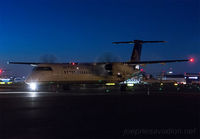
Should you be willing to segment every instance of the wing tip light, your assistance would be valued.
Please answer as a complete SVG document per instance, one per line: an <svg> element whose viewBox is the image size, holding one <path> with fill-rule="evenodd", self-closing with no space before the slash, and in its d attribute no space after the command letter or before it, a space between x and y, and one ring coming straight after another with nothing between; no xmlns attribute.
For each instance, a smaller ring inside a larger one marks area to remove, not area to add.
<svg viewBox="0 0 200 139"><path fill-rule="evenodd" d="M195 61L194 58L191 58L190 57L189 62L193 63Z"/></svg>

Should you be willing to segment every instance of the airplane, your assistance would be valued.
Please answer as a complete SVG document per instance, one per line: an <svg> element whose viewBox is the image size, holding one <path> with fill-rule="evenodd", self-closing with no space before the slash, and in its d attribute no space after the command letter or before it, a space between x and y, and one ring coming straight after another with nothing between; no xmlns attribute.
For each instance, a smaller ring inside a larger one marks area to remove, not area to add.
<svg viewBox="0 0 200 139"><path fill-rule="evenodd" d="M26 64L34 66L33 70L25 81L29 86L32 91L38 91L41 86L48 86L49 89L56 88L69 89L71 85L78 84L76 85L98 84L109 85L107 84L114 85L120 85L120 82L124 81L132 77L136 73L140 73L139 65L152 64L161 63L161 64L165 63L178 62L186 62L188 61L193 62L194 60L193 58L189 59L179 60L171 60L149 61L140 61L141 57L142 45L145 43L164 43L167 41L153 41L133 40L135 41L117 42L113 42L113 44L134 44L130 61L124 62L105 62L83 63L77 63L73 62L67 63L48 63L26 62L8 62L8 64Z"/></svg>

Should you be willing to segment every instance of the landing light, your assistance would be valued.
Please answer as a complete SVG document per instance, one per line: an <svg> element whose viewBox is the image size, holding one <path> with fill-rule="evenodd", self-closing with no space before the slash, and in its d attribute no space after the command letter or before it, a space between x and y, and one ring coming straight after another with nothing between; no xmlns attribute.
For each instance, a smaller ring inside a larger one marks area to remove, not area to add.
<svg viewBox="0 0 200 139"><path fill-rule="evenodd" d="M29 86L32 91L35 91L37 88L37 84L35 83L30 83Z"/></svg>

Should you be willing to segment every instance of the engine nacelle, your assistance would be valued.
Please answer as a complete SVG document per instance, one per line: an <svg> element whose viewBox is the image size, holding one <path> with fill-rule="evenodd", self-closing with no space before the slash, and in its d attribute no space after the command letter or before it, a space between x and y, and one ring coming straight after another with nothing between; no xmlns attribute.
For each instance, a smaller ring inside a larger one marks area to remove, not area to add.
<svg viewBox="0 0 200 139"><path fill-rule="evenodd" d="M111 64L106 64L105 66L105 70L108 71L108 75L113 75L112 69L113 71L113 65Z"/></svg>
<svg viewBox="0 0 200 139"><path fill-rule="evenodd" d="M107 70L111 71L113 69L113 65L111 64L106 64L105 66L105 70Z"/></svg>

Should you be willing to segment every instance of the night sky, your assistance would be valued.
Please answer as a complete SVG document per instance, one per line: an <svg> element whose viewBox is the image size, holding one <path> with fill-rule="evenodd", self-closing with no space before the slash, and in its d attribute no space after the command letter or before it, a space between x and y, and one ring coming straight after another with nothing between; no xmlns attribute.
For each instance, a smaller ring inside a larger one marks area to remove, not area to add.
<svg viewBox="0 0 200 139"><path fill-rule="evenodd" d="M155 73L172 67L175 73L192 72L200 72L200 65L198 61L200 57L200 4L199 0L23 0L0 0L0 66L7 69L17 72L30 68L26 66L18 66L6 65L6 61L11 61L38 62L42 56L48 54L53 55L57 58L57 62L93 62L106 53L111 53L121 61L129 61L132 50L131 45L113 45L112 41L127 41L139 39L144 40L163 40L169 42L162 44L144 44L142 55L142 60L155 60L178 59L186 59L191 57L195 58L196 62L192 64L187 63L183 63L163 65L149 65L144 68L148 72Z"/></svg>

